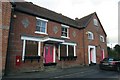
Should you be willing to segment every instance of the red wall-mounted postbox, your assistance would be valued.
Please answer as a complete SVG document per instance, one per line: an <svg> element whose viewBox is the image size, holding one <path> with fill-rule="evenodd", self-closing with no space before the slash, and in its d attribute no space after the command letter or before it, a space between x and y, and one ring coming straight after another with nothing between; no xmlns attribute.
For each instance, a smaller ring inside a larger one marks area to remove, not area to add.
<svg viewBox="0 0 120 80"><path fill-rule="evenodd" d="M16 66L19 66L21 63L21 56L16 56Z"/></svg>

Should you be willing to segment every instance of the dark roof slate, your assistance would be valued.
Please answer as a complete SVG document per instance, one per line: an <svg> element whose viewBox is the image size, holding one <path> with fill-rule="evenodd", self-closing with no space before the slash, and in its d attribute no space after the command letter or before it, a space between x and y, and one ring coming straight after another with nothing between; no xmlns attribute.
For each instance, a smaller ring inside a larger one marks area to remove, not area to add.
<svg viewBox="0 0 120 80"><path fill-rule="evenodd" d="M52 21L59 22L59 23L67 25L73 27L80 29L87 27L88 24L94 15L94 13L97 17L101 25L102 26L102 25L96 13L97 12L95 12L84 17L83 18L74 20L68 17L63 15L47 9L36 5L30 2L15 2L13 3L11 2L12 5L16 11L18 11L32 15L38 17L44 18ZM103 28L103 26L102 28L103 30L105 34L106 34Z"/></svg>
<svg viewBox="0 0 120 80"><path fill-rule="evenodd" d="M93 17L94 16L96 16L99 22L102 27L101 27L103 30L104 34L105 32L106 37L107 35L99 19L96 12L92 13L80 19L75 20L79 23L81 29L82 28L88 27L87 26Z"/></svg>
<svg viewBox="0 0 120 80"><path fill-rule="evenodd" d="M93 16L95 12L93 13L81 18L82 19L76 19L76 20L79 24L81 29L82 28L87 27L87 25L92 18L92 16Z"/></svg>
<svg viewBox="0 0 120 80"><path fill-rule="evenodd" d="M36 5L30 2L16 2L14 3L15 7L14 9L17 11L19 11L33 15L39 17L54 21L58 22L62 24L68 25L72 27L79 28L79 24L74 20L63 15L55 12L42 7Z"/></svg>

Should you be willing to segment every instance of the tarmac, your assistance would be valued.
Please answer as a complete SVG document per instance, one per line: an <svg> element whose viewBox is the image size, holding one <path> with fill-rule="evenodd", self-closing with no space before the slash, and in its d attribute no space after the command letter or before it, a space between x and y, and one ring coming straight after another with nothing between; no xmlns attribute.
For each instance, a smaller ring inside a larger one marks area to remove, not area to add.
<svg viewBox="0 0 120 80"><path fill-rule="evenodd" d="M96 66L98 69L98 66L97 65L93 66L80 66L68 68L59 69L61 68L57 69L53 68L54 69L49 69L42 71L27 72L16 74L10 74L2 77L2 80L17 80L15 79L19 80L17 79L21 80L25 79L23 80L29 80L27 79L32 80L34 80L39 79L39 80L43 79L47 79L47 80L51 78L52 78L56 79L58 75L59 76L75 73L78 72L84 72L92 69L96 69Z"/></svg>

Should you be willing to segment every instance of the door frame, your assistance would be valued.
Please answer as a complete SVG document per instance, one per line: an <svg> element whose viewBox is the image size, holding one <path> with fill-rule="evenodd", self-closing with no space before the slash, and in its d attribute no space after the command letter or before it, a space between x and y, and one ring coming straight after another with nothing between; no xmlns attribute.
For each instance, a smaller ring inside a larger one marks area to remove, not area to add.
<svg viewBox="0 0 120 80"><path fill-rule="evenodd" d="M91 64L90 59L91 55L90 54L90 50L92 47L93 51L92 57L93 59L93 63L96 63L96 47L92 45L89 45L88 48L88 63Z"/></svg>
<svg viewBox="0 0 120 80"><path fill-rule="evenodd" d="M43 61L44 64L45 62L45 49L46 45L48 45L48 46L51 45L53 46L53 63L56 63L56 49L55 45L49 44L45 44L45 46L42 48L44 48L43 53L43 58L44 56Z"/></svg>

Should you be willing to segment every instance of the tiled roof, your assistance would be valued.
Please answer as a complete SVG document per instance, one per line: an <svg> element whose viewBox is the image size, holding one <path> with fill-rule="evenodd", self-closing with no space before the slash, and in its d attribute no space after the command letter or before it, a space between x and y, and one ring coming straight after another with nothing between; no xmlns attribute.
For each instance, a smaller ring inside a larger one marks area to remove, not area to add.
<svg viewBox="0 0 120 80"><path fill-rule="evenodd" d="M29 2L15 2L14 6L15 4L15 8L13 8L17 11L20 11L26 13L31 14L31 15L43 18L54 21L59 22L59 23L67 25L72 27L79 28L79 24L74 20L63 15L55 12L42 7L41 7Z"/></svg>
<svg viewBox="0 0 120 80"><path fill-rule="evenodd" d="M87 26L91 20L94 15L96 15L97 18L99 22L102 27L101 27L103 30L104 34L105 32L106 37L107 35L99 19L95 11L94 13L92 13L80 19L76 19L77 23L78 22L80 26L80 28L84 28L87 27Z"/></svg>
<svg viewBox="0 0 120 80"><path fill-rule="evenodd" d="M80 29L83 28L87 27L88 24L92 18L94 14L97 16L96 12L95 12L84 17L80 19L76 19L76 20L70 18L63 15L47 9L36 5L30 2L15 2L11 4L13 5L13 6L16 11L18 11L29 14L34 16L43 18L53 21L63 24L73 27ZM99 22L101 21L99 20L98 18ZM102 25L100 22L101 25L102 27ZM105 33L104 29L103 30Z"/></svg>
<svg viewBox="0 0 120 80"><path fill-rule="evenodd" d="M78 22L81 27L82 29L82 27L86 27L89 22L92 18L92 17L95 13L96 12L93 13L88 15L80 19L76 19L77 23Z"/></svg>

